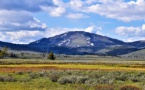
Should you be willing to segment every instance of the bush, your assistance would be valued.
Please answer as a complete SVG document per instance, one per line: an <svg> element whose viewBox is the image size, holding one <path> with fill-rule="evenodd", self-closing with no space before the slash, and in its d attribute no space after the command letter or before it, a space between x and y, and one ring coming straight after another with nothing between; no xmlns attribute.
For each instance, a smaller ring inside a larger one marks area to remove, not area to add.
<svg viewBox="0 0 145 90"><path fill-rule="evenodd" d="M94 86L98 85L98 81L95 79L90 79L86 81L85 80L85 84L90 86Z"/></svg>
<svg viewBox="0 0 145 90"><path fill-rule="evenodd" d="M72 83L76 83L77 79L77 76L71 75L70 76L62 77L58 79L58 83L61 84Z"/></svg>
<svg viewBox="0 0 145 90"><path fill-rule="evenodd" d="M16 80L14 77L10 76L0 76L0 82L15 82Z"/></svg>
<svg viewBox="0 0 145 90"><path fill-rule="evenodd" d="M18 75L22 75L26 73L21 71L16 73Z"/></svg>
<svg viewBox="0 0 145 90"><path fill-rule="evenodd" d="M120 90L141 90L141 88L137 86L129 85L125 85L121 87Z"/></svg>
<svg viewBox="0 0 145 90"><path fill-rule="evenodd" d="M61 84L71 83L67 78L63 77L62 77L58 79L58 83Z"/></svg>
<svg viewBox="0 0 145 90"><path fill-rule="evenodd" d="M38 75L41 77L47 77L48 75L48 73L44 71L40 71L42 72L38 72Z"/></svg>
<svg viewBox="0 0 145 90"><path fill-rule="evenodd" d="M50 80L53 82L57 82L60 76L56 74L57 75L53 75L53 74L49 76Z"/></svg>
<svg viewBox="0 0 145 90"><path fill-rule="evenodd" d="M88 76L82 76L74 75L70 75L68 76L67 76L59 78L58 83L62 84L71 83L78 83L83 84L84 83L89 79Z"/></svg>
<svg viewBox="0 0 145 90"><path fill-rule="evenodd" d="M35 79L40 77L40 74L34 73L30 73L29 77L30 75L30 79Z"/></svg>
<svg viewBox="0 0 145 90"><path fill-rule="evenodd" d="M81 83L81 84L86 82L89 78L87 76L83 77L84 76L80 76L78 77L77 78L76 84L77 83Z"/></svg>

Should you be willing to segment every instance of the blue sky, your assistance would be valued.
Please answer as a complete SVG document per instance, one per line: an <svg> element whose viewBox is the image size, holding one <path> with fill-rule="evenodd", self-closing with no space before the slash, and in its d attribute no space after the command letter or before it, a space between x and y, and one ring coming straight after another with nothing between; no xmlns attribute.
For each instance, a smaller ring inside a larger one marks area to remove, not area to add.
<svg viewBox="0 0 145 90"><path fill-rule="evenodd" d="M23 44L29 43L36 40L46 37L50 37L70 31L84 31L114 38L125 41L126 42L130 42L140 40L145 40L145 0L0 0L0 41L10 42L14 43Z"/></svg>

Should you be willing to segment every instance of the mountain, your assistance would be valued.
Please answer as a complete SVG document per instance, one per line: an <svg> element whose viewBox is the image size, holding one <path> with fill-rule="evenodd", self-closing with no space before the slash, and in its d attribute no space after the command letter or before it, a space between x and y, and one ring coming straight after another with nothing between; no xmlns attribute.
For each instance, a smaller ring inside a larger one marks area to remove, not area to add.
<svg viewBox="0 0 145 90"><path fill-rule="evenodd" d="M68 32L60 35L54 36L56 37L45 38L38 40L34 42L30 43L30 45L46 45L50 46L55 45L53 46L68 47L74 48L81 47L88 47L103 46L101 47L105 46L116 45L121 45L126 44L122 41L118 41L120 40L110 38L108 37L95 34L81 31L74 31L72 32Z"/></svg>
<svg viewBox="0 0 145 90"><path fill-rule="evenodd" d="M91 54L108 55L113 55L113 56L126 54L141 50L141 49L145 49L145 41L141 41L131 42L130 43L108 37L99 35L92 33L85 32L81 31L70 31L72 32L67 32L53 37L47 38L43 38L39 40L32 42L29 44L24 44L26 45L20 44L15 44L4 42L0 42L0 47L4 47L5 46L9 48L9 49L23 51L29 51L46 52L53 51L54 53L61 54L83 54L81 55L87 54Z"/></svg>
<svg viewBox="0 0 145 90"><path fill-rule="evenodd" d="M28 45L31 47L33 47L38 48L43 51L45 52L48 51L54 51L55 53L72 54L99 54L116 55L124 54L129 53L138 50L138 49L131 45L122 41L115 39L104 36L99 35L92 33L85 32L81 31L71 31L73 32L68 32L63 34L48 38L44 38L33 42ZM122 53L117 53L115 52L119 51Z"/></svg>
<svg viewBox="0 0 145 90"><path fill-rule="evenodd" d="M142 41L137 41L129 43L128 44L132 46L134 46L140 48L145 48L145 40L140 40Z"/></svg>
<svg viewBox="0 0 145 90"><path fill-rule="evenodd" d="M30 47L27 45L18 44L14 44L6 42L4 42L0 41L0 47L6 47L12 50L20 50L18 51L22 50L27 51L27 50L32 51L40 51L38 49L31 47Z"/></svg>

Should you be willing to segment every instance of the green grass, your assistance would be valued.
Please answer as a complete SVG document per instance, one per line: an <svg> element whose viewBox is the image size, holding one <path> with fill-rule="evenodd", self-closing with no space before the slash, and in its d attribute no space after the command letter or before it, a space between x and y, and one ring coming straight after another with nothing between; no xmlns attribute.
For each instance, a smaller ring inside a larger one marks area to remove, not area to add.
<svg viewBox="0 0 145 90"><path fill-rule="evenodd" d="M143 61L132 61L127 60L129 61L122 60L124 61L118 60L107 60L109 61L103 60L97 60L93 62L68 62L56 60L54 61L47 60L23 59L3 59L1 60L0 61L0 90L98 90L98 88L106 87L107 88L114 88L115 90L119 90L120 87L123 86L127 85L132 86L143 88L145 88L145 72L144 74L145 68L145 62ZM57 79L57 81L53 83L52 79ZM14 71L10 71L13 70L14 68ZM27 69L26 71L24 70ZM85 80L84 82L82 81Z"/></svg>
<svg viewBox="0 0 145 90"><path fill-rule="evenodd" d="M15 81L8 81L10 80L1 81L1 78L0 81L0 90L99 90L96 88L102 88L104 87L107 88L102 90L108 90L108 88L114 88L114 90L119 90L119 88L126 85L135 86L141 88L143 88L145 85L145 73L143 72L135 72L111 71L103 71L99 70L95 71L87 70L54 70L51 71L27 72L1 73L0 72L0 76L9 76L15 78ZM59 76L58 80L55 82L51 81L50 77L51 75L55 75ZM64 81L65 81L66 79L70 81L63 84L60 84L59 81L61 78L65 78ZM85 80L85 82L81 82L83 78L87 78ZM131 78L136 77L135 79L139 80L137 81L135 81ZM72 80L76 80L75 82L71 82ZM79 79L79 83L78 81Z"/></svg>

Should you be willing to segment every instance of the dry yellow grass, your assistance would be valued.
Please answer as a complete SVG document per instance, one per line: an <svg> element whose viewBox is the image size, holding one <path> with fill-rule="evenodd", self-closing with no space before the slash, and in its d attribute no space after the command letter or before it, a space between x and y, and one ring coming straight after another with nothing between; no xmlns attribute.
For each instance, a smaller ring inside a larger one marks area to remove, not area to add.
<svg viewBox="0 0 145 90"><path fill-rule="evenodd" d="M120 71L118 70L125 71L145 71L145 68L139 67L140 66L136 67L132 67L118 66L101 65L89 65L85 64L87 65L83 64L23 64L19 65L0 65L0 72L1 72L5 71L3 72L10 71L8 72L13 71L18 71L33 70L31 71L35 70L33 71L42 70L50 70L54 69L57 70L61 69L65 70L68 69L72 70L70 69L75 70L73 69L78 70L111 70L111 71L113 70L118 71L116 70Z"/></svg>

